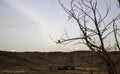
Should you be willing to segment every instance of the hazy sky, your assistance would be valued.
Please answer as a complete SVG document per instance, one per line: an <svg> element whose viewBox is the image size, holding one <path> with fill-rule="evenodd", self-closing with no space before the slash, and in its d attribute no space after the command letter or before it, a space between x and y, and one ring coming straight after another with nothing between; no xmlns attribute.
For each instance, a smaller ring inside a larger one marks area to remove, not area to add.
<svg viewBox="0 0 120 74"><path fill-rule="evenodd" d="M54 40L58 40L61 37L64 32L65 34L65 30L68 31L71 36L79 36L79 28L70 21L67 21L67 15L61 7L58 2L58 0L0 0L0 50L7 50L26 51L70 51L74 49L76 50L80 49L84 49L83 48L82 46L73 47L73 46L66 45L68 46L61 45L57 45L49 38L49 34ZM117 10L115 6L116 4L116 0L114 3L113 0L109 0L111 3L112 8L115 8L113 13L112 11L113 17L117 12ZM66 0L66 2L69 1L71 0Z"/></svg>

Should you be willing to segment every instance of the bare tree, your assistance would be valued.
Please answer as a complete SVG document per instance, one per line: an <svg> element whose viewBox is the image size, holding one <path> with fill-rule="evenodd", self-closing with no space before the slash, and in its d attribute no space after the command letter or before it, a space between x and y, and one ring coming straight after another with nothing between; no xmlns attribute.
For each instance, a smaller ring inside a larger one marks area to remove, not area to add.
<svg viewBox="0 0 120 74"><path fill-rule="evenodd" d="M118 0L119 6L120 8L120 0Z"/></svg>
<svg viewBox="0 0 120 74"><path fill-rule="evenodd" d="M80 37L70 38L72 37L65 37L67 38L62 37L57 43L65 43L71 41L80 41L77 44L81 43L87 46L91 51L95 52L98 57L105 62L106 66L108 67L109 73L110 74L117 74L116 68L118 63L119 63L120 59L120 58L113 60L110 54L110 51L120 51L120 30L118 26L118 22L120 18L120 13L118 13L118 15L113 18L110 19L110 13L111 9L109 5L106 2L106 6L105 8L106 12L103 13L98 7L98 1L96 0L72 0L70 1L70 5L67 9L67 6L63 6L65 5L59 0L59 2L62 7L66 12L68 14L69 18L70 19L74 20L78 26L80 30ZM112 36L112 41L110 42L109 38L110 39ZM109 42L107 43L106 43L108 40L109 40ZM89 26L91 25L92 27Z"/></svg>

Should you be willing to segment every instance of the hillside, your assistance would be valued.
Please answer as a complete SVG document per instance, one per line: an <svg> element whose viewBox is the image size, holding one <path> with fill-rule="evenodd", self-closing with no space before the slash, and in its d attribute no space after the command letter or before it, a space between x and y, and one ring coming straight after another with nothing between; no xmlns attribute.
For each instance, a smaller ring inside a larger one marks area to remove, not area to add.
<svg viewBox="0 0 120 74"><path fill-rule="evenodd" d="M102 69L106 68L106 67L103 61L101 61L98 57L97 58L95 54L89 51L84 51L68 52L70 53L66 52L10 52L0 51L0 69L19 69L36 70L49 70L54 67L54 68L58 67L69 66L73 66L75 68L85 68L87 67L102 68ZM119 57L120 57L120 52L111 52L111 56L112 56L114 60L115 59Z"/></svg>

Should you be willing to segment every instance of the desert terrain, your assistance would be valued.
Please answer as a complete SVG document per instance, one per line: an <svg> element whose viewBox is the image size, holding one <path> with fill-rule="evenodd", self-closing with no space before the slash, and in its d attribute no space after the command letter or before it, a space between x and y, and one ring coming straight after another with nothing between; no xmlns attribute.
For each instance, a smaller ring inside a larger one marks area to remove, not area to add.
<svg viewBox="0 0 120 74"><path fill-rule="evenodd" d="M107 72L107 68L104 62L96 56L93 52L87 51L83 51L67 52L14 52L0 51L0 74L92 74L91 72L93 72L93 74L109 74ZM116 59L120 57L120 52L110 52L111 57L113 57L113 59ZM119 70L120 68L120 67L118 68Z"/></svg>

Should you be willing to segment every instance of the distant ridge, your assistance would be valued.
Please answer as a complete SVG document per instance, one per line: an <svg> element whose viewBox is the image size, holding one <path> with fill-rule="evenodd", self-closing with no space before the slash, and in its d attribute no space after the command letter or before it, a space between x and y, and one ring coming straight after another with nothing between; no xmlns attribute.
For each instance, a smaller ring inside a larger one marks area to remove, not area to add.
<svg viewBox="0 0 120 74"><path fill-rule="evenodd" d="M95 54L96 53L94 53L90 51L82 51L66 52L12 52L4 51L0 51L0 69L14 68L18 68L23 69L23 68L28 69L43 70L43 69L46 70L48 70L50 66L57 66L70 65L74 65L75 67L88 66L89 66L89 64L87 64L92 62L95 64L92 64L92 66L97 67L106 67L103 61L98 58ZM114 51L115 52L110 52L112 56L116 57L113 59L117 59L115 58L120 57L120 52ZM91 58L92 56L92 60L91 62ZM91 57L90 55L91 53Z"/></svg>

